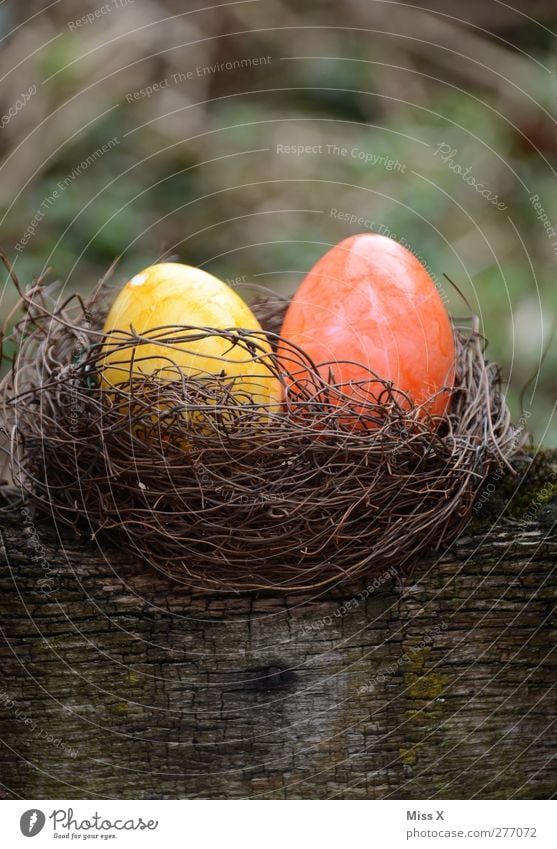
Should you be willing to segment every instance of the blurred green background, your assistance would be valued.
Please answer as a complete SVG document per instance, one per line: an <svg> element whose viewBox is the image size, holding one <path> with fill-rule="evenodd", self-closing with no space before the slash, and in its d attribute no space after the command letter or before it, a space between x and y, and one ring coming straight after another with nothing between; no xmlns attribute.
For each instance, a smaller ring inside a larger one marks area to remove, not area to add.
<svg viewBox="0 0 557 849"><path fill-rule="evenodd" d="M50 276L63 281L67 291L89 291L117 255L121 258L115 278L117 284L165 254L202 267L241 288L244 280L290 293L326 248L353 233L369 230L402 239L427 264L456 316L469 310L443 275L453 280L480 317L491 357L502 365L514 418L520 418L520 392L530 377L535 376L523 402L536 441L557 445L555 406L557 343L540 364L557 310L557 233L557 197L555 178L555 54L557 15L554 2L527 2L512 8L497 2L419 4L354 0L304 3L251 0L219 5L121 0L58 3L4 2L0 7L1 245L25 283L50 268ZM7 315L16 298L5 273L0 312Z"/></svg>

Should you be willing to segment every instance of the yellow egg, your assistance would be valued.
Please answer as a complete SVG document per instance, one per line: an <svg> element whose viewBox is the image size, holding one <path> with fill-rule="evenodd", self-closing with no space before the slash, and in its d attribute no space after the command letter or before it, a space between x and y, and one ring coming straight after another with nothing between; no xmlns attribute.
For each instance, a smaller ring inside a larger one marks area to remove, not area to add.
<svg viewBox="0 0 557 849"><path fill-rule="evenodd" d="M216 277L202 270L177 263L162 263L147 268L128 281L117 297L108 314L103 331L106 336L101 364L104 388L126 383L135 377L155 374L161 380L178 380L183 377L214 380L218 375L224 390L230 392L236 402L270 405L281 397L280 384L270 371L268 357L270 346L260 332L261 328L253 313L237 293ZM238 328L257 331L247 338L257 347L252 353L243 344L233 344L231 340L209 332L205 335L183 326L228 330ZM154 341L116 350L115 343L121 343L131 330Z"/></svg>

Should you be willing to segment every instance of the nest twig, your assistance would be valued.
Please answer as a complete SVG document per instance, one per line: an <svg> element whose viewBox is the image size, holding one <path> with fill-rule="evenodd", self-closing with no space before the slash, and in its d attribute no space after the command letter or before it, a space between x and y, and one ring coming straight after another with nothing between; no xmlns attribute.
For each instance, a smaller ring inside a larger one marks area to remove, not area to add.
<svg viewBox="0 0 557 849"><path fill-rule="evenodd" d="M0 391L15 477L35 506L58 522L98 540L114 539L154 567L197 589L306 591L394 568L405 573L423 550L443 548L463 528L482 483L497 465L505 465L521 443L521 433L513 426L501 392L498 367L485 361L483 341L475 326L455 329L457 352L456 381L447 414L432 421L393 386L371 374L373 393L362 383L360 392L330 383L303 352L277 336L286 302L276 296L253 305L266 330L260 336L272 343L271 367L287 388L284 406L264 408L230 391L230 385L214 376L163 380L154 375L134 378L118 387L107 387L99 378L104 355L101 347L105 292L102 285L85 304L77 295L60 305L40 281L20 297L24 315L10 334L16 353ZM169 327L156 330L172 361L172 348L191 334L220 336L245 348L250 357L262 357L257 335L201 328ZM122 355L152 340L150 335L121 334ZM304 380L284 382L285 361L290 372L303 372Z"/></svg>

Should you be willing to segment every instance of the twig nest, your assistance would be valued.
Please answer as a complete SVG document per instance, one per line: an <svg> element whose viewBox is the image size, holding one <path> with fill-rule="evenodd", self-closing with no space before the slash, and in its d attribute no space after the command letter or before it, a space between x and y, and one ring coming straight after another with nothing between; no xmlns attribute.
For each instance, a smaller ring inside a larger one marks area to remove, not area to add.
<svg viewBox="0 0 557 849"><path fill-rule="evenodd" d="M189 326L158 328L169 355L192 336L242 350L242 360L261 364L261 350L266 351L266 366L283 388L284 403L239 396L216 374L165 375L130 373L128 383L108 387L101 377L108 358L103 333L106 287L103 283L85 305L77 296L60 306L39 282L22 297L23 316L10 337L17 354L0 389L5 422L11 436L13 473L28 497L43 512L103 546L111 540L137 554L139 568L154 567L197 589L303 591L394 569L405 573L424 549L442 549L464 526L481 485L496 465L507 464L521 443L501 393L498 368L484 359L484 344L475 327L455 329L456 362L454 384L445 414L427 417L388 382L368 397L329 383L304 351L278 336L287 303L274 296L252 307L264 328L256 334ZM125 358L153 342L148 333L130 332L111 342L110 357ZM293 393L291 378L285 379L278 346L304 377Z"/></svg>

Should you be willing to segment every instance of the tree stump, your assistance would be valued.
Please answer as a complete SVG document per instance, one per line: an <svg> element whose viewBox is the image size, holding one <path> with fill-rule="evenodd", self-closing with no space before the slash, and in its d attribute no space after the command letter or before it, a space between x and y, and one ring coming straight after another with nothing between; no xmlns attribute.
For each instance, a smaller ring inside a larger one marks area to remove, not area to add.
<svg viewBox="0 0 557 849"><path fill-rule="evenodd" d="M1 780L7 798L367 798L549 798L557 793L556 746L555 595L557 454L548 451L535 459L524 455L517 464L519 474L488 487L467 530L448 551L433 552L402 579L386 574L361 585L338 587L318 597L193 593L121 553L58 531L13 502L14 490L4 490L0 525L2 657L3 680L0 689Z"/></svg>

